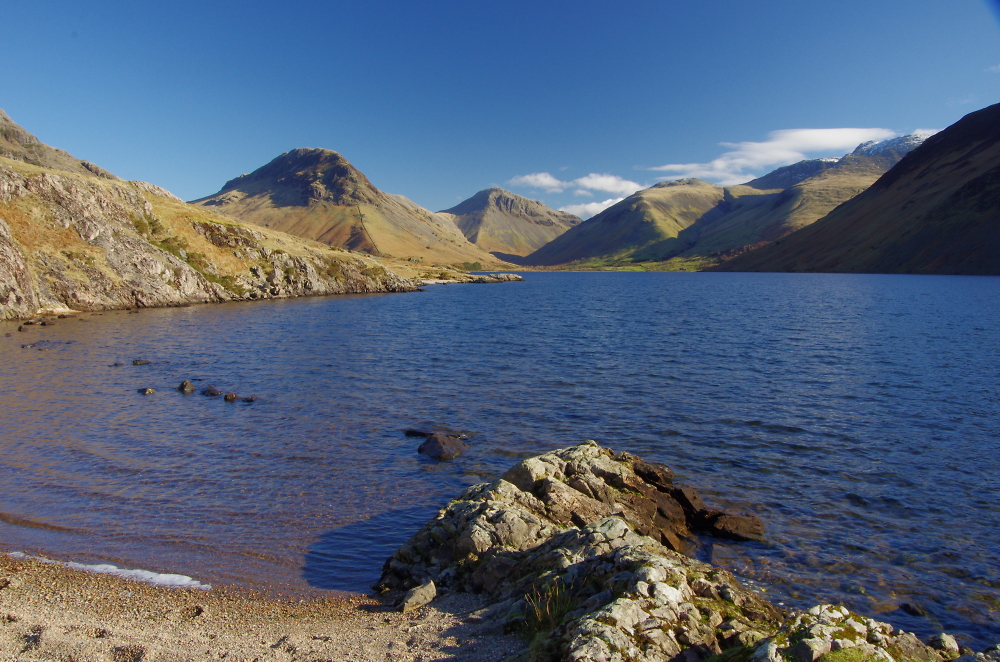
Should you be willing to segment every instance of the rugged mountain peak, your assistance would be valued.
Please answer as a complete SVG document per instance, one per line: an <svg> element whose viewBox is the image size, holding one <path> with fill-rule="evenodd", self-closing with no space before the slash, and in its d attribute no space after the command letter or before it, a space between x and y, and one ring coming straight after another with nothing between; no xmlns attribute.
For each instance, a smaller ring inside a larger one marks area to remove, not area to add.
<svg viewBox="0 0 1000 662"><path fill-rule="evenodd" d="M4 111L0 108L0 157L4 157L38 166L115 180L120 180L115 175L89 162L77 159L66 151L48 146L40 141L32 134L14 122Z"/></svg>
<svg viewBox="0 0 1000 662"><path fill-rule="evenodd" d="M497 187L492 187L481 191L452 208L439 213L452 221L469 241L503 259L513 259L530 253L581 222L580 218L570 213L554 210L541 202L518 195Z"/></svg>
<svg viewBox="0 0 1000 662"><path fill-rule="evenodd" d="M923 143L932 134L924 133L916 133L880 141L870 141L860 144L851 154L857 156L885 157L886 156L895 157L897 160Z"/></svg>
<svg viewBox="0 0 1000 662"><path fill-rule="evenodd" d="M697 178L684 178L686 179L681 179L666 181L655 184L652 188L663 188L681 186L714 186L713 184ZM637 194L642 192L640 190Z"/></svg>
<svg viewBox="0 0 1000 662"><path fill-rule="evenodd" d="M534 218L553 216L561 217L567 224L574 225L580 222L579 218L571 214L554 210L539 201L533 200L498 187L492 187L481 191L452 208L441 212L458 216L484 212L491 209Z"/></svg>
<svg viewBox="0 0 1000 662"><path fill-rule="evenodd" d="M381 194L368 179L340 154L332 150L313 148L298 148L282 154L257 170L228 181L217 195L203 201L205 205L223 205L231 201L232 194L255 195L267 192L276 207L300 206L305 207L321 202L326 202L340 206L352 206L362 204L375 204L381 199Z"/></svg>

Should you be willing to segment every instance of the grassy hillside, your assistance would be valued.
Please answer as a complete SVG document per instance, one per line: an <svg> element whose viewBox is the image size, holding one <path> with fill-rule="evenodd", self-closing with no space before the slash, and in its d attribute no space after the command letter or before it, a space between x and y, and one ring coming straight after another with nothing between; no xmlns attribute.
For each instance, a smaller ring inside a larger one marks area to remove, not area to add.
<svg viewBox="0 0 1000 662"><path fill-rule="evenodd" d="M29 317L45 310L90 310L354 292L402 291L414 289L414 283L399 277L373 258L332 248L267 229L248 227L203 208L189 205L153 185L48 168L0 156L0 318Z"/></svg>
<svg viewBox="0 0 1000 662"><path fill-rule="evenodd" d="M452 208L438 213L453 222L468 240L484 250L500 256L526 256L581 222L580 218L568 213L554 210L540 202L523 197L499 188L491 188L482 191Z"/></svg>
<svg viewBox="0 0 1000 662"><path fill-rule="evenodd" d="M703 217L712 213L725 198L725 189L700 180L690 179L663 183L636 193L594 217L576 226L525 258L524 263L533 266L556 265L598 259L606 261L625 260L641 261L652 255L670 255L686 248L685 242L677 238L681 232Z"/></svg>

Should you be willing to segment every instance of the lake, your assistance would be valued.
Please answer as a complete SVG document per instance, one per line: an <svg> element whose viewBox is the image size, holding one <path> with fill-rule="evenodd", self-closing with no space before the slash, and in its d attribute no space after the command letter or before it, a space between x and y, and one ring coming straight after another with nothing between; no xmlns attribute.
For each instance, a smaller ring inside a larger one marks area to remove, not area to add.
<svg viewBox="0 0 1000 662"><path fill-rule="evenodd" d="M204 582L238 584L294 596L367 589L387 556L439 508L469 484L494 479L520 458L591 439L669 465L713 506L757 511L767 525L767 544L705 540L698 554L753 582L770 599L796 608L834 601L922 635L944 629L978 650L1000 639L1000 278L865 275L664 273L526 273L524 283L434 286L412 294L331 297L85 315L44 327L0 324L0 403L0 540L4 549L75 561L185 574ZM420 456L404 429L421 425L470 433L472 448L458 460L438 464ZM258 399L251 404L176 392L183 378ZM906 602L927 613L918 617L897 608Z"/></svg>

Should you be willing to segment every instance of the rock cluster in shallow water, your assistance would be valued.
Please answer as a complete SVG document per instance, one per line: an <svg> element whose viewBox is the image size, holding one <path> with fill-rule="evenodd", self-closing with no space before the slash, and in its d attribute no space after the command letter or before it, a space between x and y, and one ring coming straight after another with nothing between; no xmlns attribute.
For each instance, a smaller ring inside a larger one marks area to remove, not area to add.
<svg viewBox="0 0 1000 662"><path fill-rule="evenodd" d="M497 481L473 486L445 507L386 562L377 590L410 589L433 582L440 588L487 593L495 603L478 617L493 619L523 633L530 646L520 659L607 662L695 662L720 655L719 662L942 662L959 657L944 635L935 650L908 633L828 604L791 616L740 584L731 573L682 554L696 529L746 539L764 533L757 517L707 509L692 488L674 484L670 469L590 442L521 461ZM981 654L964 662L999 662Z"/></svg>

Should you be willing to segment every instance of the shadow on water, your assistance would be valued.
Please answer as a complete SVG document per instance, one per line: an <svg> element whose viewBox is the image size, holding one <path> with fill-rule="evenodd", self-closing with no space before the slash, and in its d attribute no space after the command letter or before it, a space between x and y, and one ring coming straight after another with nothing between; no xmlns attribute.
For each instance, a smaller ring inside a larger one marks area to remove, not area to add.
<svg viewBox="0 0 1000 662"><path fill-rule="evenodd" d="M384 562L424 524L438 512L437 507L415 507L385 512L368 519L353 523L325 533L311 547L305 557L302 576L311 587L329 590L366 593L378 579Z"/></svg>

